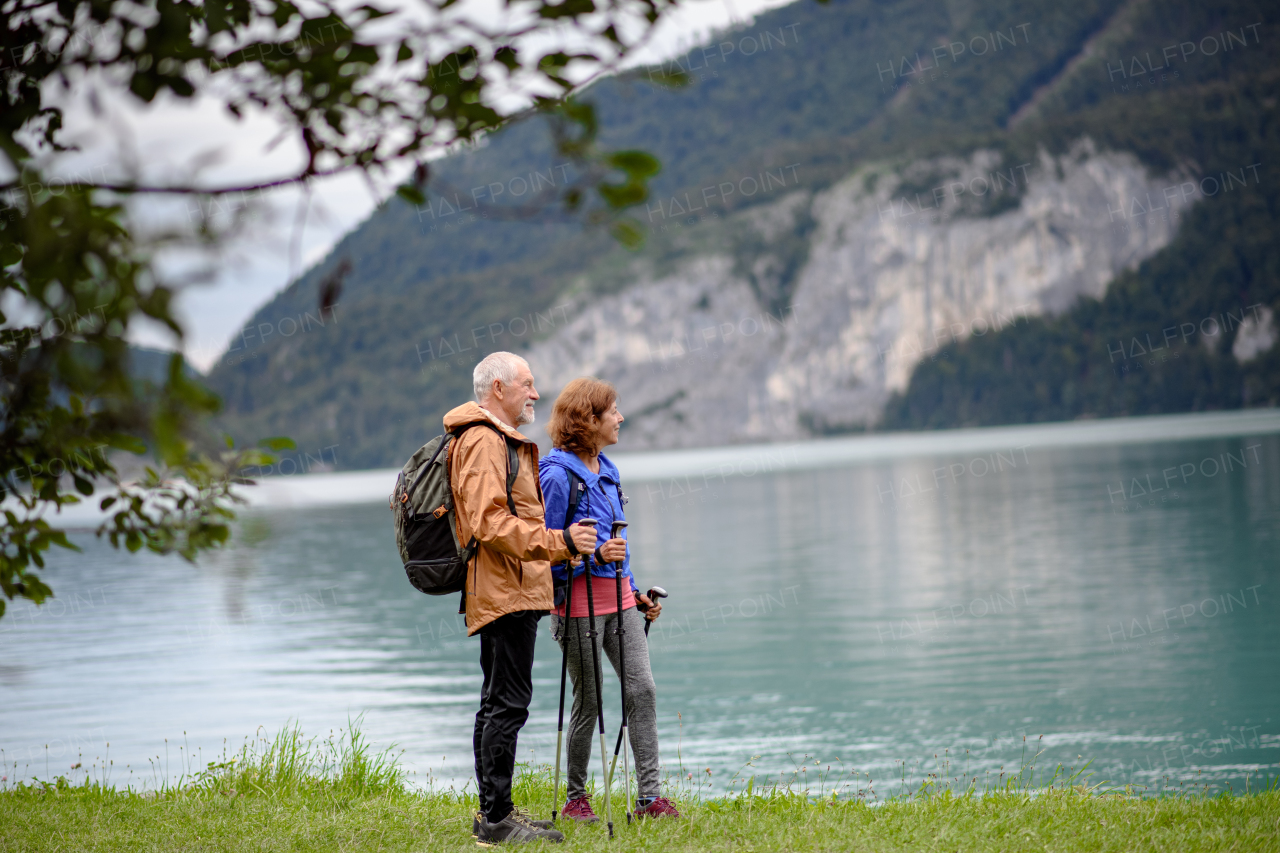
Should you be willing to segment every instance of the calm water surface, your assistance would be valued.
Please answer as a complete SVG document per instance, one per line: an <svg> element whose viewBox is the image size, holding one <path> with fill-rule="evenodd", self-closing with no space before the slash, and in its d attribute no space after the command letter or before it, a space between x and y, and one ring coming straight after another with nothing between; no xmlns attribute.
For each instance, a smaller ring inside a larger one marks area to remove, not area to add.
<svg viewBox="0 0 1280 853"><path fill-rule="evenodd" d="M1047 448L1005 430L982 451L949 452L946 435L915 455L850 461L820 469L789 465L785 450L738 464L721 450L710 468L687 456L684 474L643 481L644 459L634 458L626 484L634 569L641 585L663 585L673 594L650 638L665 766L723 792L733 775L807 780L831 767L827 780L888 795L927 772L997 779L1039 750L1038 769L1093 760L1094 782L1241 789L1280 772L1280 548L1280 437L1274 427L1225 437ZM400 569L385 505L362 504L253 511L234 548L193 568L175 560L122 554L82 535L83 555L54 554L47 576L59 597L38 610L20 602L0 622L0 743L9 781L109 763L111 782L150 785L177 772L188 749L207 762L260 728L271 733L294 719L310 734L325 735L363 713L365 732L379 745L397 744L419 784L462 785L470 778L470 733L479 688L478 641L466 639L454 598L427 598L410 589ZM532 715L521 739L522 759L549 763L553 756L559 657L544 624L538 647ZM605 714L608 728L618 725L616 685Z"/></svg>

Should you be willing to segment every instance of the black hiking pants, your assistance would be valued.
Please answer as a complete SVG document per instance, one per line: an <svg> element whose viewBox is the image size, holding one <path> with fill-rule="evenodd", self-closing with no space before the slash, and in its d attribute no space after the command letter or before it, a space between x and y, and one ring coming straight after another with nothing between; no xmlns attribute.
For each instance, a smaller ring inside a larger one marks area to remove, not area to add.
<svg viewBox="0 0 1280 853"><path fill-rule="evenodd" d="M532 693L532 669L538 621L543 614L539 611L521 611L504 615L480 629L483 681L480 709L476 716L473 744L481 810L491 824L507 818L513 807L512 788L518 733L527 720Z"/></svg>

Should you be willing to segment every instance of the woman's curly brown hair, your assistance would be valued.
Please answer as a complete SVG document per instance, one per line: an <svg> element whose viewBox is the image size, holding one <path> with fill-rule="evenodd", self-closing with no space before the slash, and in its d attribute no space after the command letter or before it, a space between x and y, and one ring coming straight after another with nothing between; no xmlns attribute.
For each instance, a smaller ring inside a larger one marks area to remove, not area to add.
<svg viewBox="0 0 1280 853"><path fill-rule="evenodd" d="M593 417L599 419L610 409L617 399L617 391L611 384L592 377L580 377L569 382L556 399L546 430L555 447L574 454L593 454L596 449L593 434L597 427L591 423Z"/></svg>

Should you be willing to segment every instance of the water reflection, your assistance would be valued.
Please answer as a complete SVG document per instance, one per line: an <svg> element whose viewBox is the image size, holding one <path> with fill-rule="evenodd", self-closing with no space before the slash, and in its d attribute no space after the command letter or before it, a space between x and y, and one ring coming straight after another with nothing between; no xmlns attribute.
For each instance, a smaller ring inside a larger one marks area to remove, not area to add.
<svg viewBox="0 0 1280 853"><path fill-rule="evenodd" d="M627 485L636 578L673 593L651 638L665 766L673 772L698 772L717 791L737 772L775 779L832 763L851 786L929 770L998 778L1041 749L1040 768L1093 758L1098 779L1152 786L1195 780L1241 788L1246 773L1275 775L1280 737L1275 535L1280 525L1280 438L1269 435L1054 448L1006 441L820 467L795 466L719 477L667 471ZM56 555L48 576L59 597L40 610L18 602L0 624L0 748L22 776L63 772L110 753L116 782L152 778L148 761L165 742L186 743L200 762L255 731L298 719L308 733L323 734L361 712L375 741L400 744L417 779L462 785L470 776L470 733L479 682L476 641L467 639L452 597L421 597L402 578L385 507L357 504L256 512L245 519L234 547L199 564L118 553L82 536L84 555ZM553 643L541 636L535 665L535 706L520 744L525 759L550 762L559 666Z"/></svg>

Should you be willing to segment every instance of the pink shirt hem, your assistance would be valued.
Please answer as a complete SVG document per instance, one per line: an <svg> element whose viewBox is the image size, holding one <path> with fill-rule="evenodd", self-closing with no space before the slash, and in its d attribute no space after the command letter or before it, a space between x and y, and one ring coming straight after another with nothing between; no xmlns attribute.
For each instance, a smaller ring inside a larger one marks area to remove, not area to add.
<svg viewBox="0 0 1280 853"><path fill-rule="evenodd" d="M616 579L612 577L601 577L592 575L592 594L595 614L598 616L618 612ZM572 617L585 617L589 615L584 572L573 579L572 600ZM636 607L636 601L628 579L623 578L622 603L624 611ZM564 604L552 611L559 616L564 617Z"/></svg>

